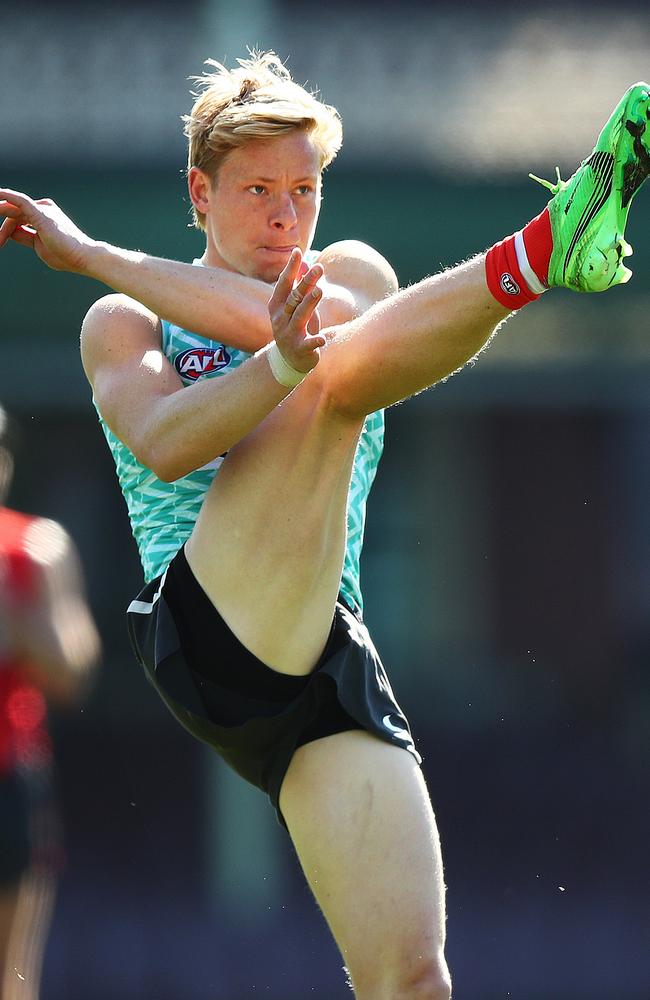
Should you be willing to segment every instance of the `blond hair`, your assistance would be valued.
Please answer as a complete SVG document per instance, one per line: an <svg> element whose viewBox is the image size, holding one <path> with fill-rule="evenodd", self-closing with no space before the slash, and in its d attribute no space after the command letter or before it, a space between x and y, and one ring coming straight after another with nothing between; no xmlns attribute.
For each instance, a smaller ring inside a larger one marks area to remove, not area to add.
<svg viewBox="0 0 650 1000"><path fill-rule="evenodd" d="M192 78L199 86L198 92L192 94L196 99L189 115L183 117L185 134L188 139L188 169L198 167L214 180L227 153L255 139L275 137L296 130L305 131L311 136L319 153L321 170L329 165L339 151L342 141L342 128L340 116L334 107L322 103L316 96L294 82L289 72L273 51L262 53L253 51L248 59L237 59L238 67L230 70L214 60L205 61L214 71ZM205 216L193 208L194 224L205 230Z"/></svg>

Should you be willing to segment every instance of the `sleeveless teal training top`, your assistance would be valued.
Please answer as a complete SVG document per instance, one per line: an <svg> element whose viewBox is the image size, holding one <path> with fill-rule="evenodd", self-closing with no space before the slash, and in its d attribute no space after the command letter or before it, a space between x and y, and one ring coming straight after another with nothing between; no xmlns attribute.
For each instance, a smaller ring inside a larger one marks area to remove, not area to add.
<svg viewBox="0 0 650 1000"><path fill-rule="evenodd" d="M172 483L163 482L139 462L132 453L107 426L99 413L101 425L113 456L120 485L126 501L133 534L138 547L147 583L163 572L172 558L190 535L202 504L203 498L223 460L222 456ZM366 418L356 452L348 500L347 525L347 543L341 588L342 595L356 607L363 608L359 578L359 563L364 534L366 502L383 448L384 430L384 411L377 411ZM194 384L198 379L221 377L236 369L251 355L188 331L162 320L162 349L186 386Z"/></svg>

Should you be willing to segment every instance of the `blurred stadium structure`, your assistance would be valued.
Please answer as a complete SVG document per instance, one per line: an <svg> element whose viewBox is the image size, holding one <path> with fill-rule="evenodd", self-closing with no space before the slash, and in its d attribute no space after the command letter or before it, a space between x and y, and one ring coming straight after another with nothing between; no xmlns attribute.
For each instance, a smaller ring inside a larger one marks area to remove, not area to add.
<svg viewBox="0 0 650 1000"><path fill-rule="evenodd" d="M647 1000L650 990L648 743L650 684L648 677L650 349L650 192L638 196L628 235L635 248L633 284L600 298L553 293L508 326L475 368L389 414L387 452L370 505L364 574L368 618L421 742L448 859L450 955L458 996L470 1000ZM344 115L345 148L326 180L319 246L345 235L366 239L388 255L404 284L488 246L542 209L546 194L526 178L528 170L552 178L555 164L570 174L627 84L650 76L650 29L633 4L619 14L598 3L567 6L390 3L203 2L3 6L0 40L1 183L54 197L95 236L167 256L191 260L201 241L189 230L180 117L188 105L188 81L208 56L229 61L255 43L287 56L295 78L312 82ZM128 650L120 616L141 579L125 516L77 357L77 334L84 310L105 288L71 276L51 274L14 246L0 258L0 398L24 421L26 444L13 505L46 513L67 525L82 553L107 657L96 699L60 736L71 858L46 962L46 1000L239 999L256 992L278 1000L346 997L338 960L269 809L175 728L143 683ZM384 615L388 580L392 588L390 620Z"/></svg>
<svg viewBox="0 0 650 1000"><path fill-rule="evenodd" d="M614 21L606 9L557 8L512 4L492 13L487 3L460 4L455 10L439 3L401 5L402 18L389 3L349 5L341 2L308 8L297 2L254 0L238 5L225 0L187 0L182 4L148 2L118 3L103 9L91 4L15 7L5 14L0 86L5 99L3 118L11 129L12 142L3 151L4 162L24 162L25 154L67 165L134 166L182 162L185 151L177 120L187 109L186 78L198 72L206 56L228 61L243 53L246 46L274 47L288 62L295 79L317 85L328 101L345 110L345 163L366 165L372 157L392 167L424 168L478 177L485 174L512 175L544 161L571 169L590 147L603 118L599 109L612 107L630 81L647 75L650 29L629 6Z"/></svg>

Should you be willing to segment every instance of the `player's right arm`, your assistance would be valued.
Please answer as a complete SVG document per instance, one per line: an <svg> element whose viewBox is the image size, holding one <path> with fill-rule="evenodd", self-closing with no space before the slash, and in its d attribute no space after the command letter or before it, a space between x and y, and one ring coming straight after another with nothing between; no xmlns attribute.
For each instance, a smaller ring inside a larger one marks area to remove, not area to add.
<svg viewBox="0 0 650 1000"><path fill-rule="evenodd" d="M142 464L164 481L173 481L202 466L224 453L258 425L291 390L279 383L272 373L267 356L272 346L267 345L232 372L218 378L204 379L186 388L162 351L159 318L140 303L119 294L103 298L92 306L84 321L81 340L82 361L99 409L106 423ZM319 333L309 334L306 329L321 296L316 284L323 270L315 264L298 284L303 301L276 335L276 343L287 363L297 371L310 371L319 361L319 350L326 340ZM300 263L300 255L294 254L276 285L278 301L284 301L293 286Z"/></svg>
<svg viewBox="0 0 650 1000"><path fill-rule="evenodd" d="M92 239L84 232L50 199L32 199L22 193L6 189L0 191L0 248L10 239L33 250L48 267L93 278L136 300L158 315L181 327L252 354L272 340L268 306L272 288L262 281L217 267L199 267L186 263L155 257ZM354 313L345 290L337 285L324 283L323 321L326 327L351 319Z"/></svg>

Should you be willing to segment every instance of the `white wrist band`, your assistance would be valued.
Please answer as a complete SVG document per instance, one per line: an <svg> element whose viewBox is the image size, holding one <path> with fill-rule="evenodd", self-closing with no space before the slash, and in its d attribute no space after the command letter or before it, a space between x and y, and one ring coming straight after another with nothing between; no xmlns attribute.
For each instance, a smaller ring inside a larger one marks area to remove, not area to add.
<svg viewBox="0 0 650 1000"><path fill-rule="evenodd" d="M306 376L309 372L302 372L295 369L288 363L281 353L275 341L271 345L266 355L273 375L277 382L286 387L293 388L299 384Z"/></svg>

